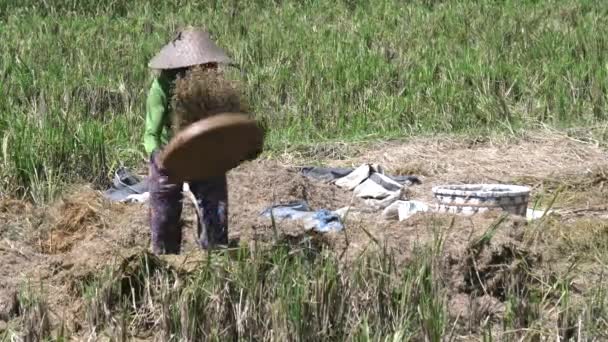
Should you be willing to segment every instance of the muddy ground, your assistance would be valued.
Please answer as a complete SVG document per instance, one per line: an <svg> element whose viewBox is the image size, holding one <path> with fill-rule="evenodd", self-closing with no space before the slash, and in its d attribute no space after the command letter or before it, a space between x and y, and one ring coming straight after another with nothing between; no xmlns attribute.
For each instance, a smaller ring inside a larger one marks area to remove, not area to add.
<svg viewBox="0 0 608 342"><path fill-rule="evenodd" d="M398 262L407 262L415 246L432 240L438 229L445 231L444 254L444 276L453 291L450 295L450 315L466 320L472 316L502 311L505 299L500 279L517 273L518 261L526 260L527 266L540 274L569 267L567 246L574 250L579 244L581 249L598 234L608 234L607 187L608 153L596 144L576 140L561 135L544 133L525 138L481 141L452 138L431 138L373 144L322 146L310 149L285 152L268 159L246 163L229 173L230 237L233 243L252 244L256 241L270 241L274 235L271 223L258 215L269 205L305 198L313 208L337 209L350 205L365 209L351 194L332 185L303 177L292 167L308 165L343 166L355 167L365 163L380 163L390 174L417 175L423 184L411 186L407 194L409 198L432 202L431 188L438 184L476 182L507 182L532 186L532 197L546 206L559 189L561 193L553 205L557 213L535 223L513 216L503 223L489 246L471 251L470 246L498 219L496 213L469 217L454 217L443 214L419 214L403 222L382 220L379 212L355 212L347 218L345 231L323 237L348 262L372 245L385 243L396 251ZM82 309L78 294L80 281L91 277L104 268L149 247L146 204L121 204L106 202L99 192L83 185L70 189L60 201L42 209L18 200L4 199L0 205L0 320L4 324L18 316L15 294L25 281L44 286L52 314L77 326ZM193 242L195 231L193 206L187 202L183 217L186 238L183 255L175 258L180 262L201 254ZM574 280L581 292L600 272L601 264L588 259L585 269ZM307 236L302 226L289 222L278 222L281 233L299 237Z"/></svg>

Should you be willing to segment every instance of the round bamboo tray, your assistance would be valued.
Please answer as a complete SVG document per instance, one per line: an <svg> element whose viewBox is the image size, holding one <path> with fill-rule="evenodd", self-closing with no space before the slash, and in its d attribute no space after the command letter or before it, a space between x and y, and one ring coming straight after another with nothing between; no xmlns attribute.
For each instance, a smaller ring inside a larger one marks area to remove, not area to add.
<svg viewBox="0 0 608 342"><path fill-rule="evenodd" d="M530 189L524 186L499 184L465 184L463 185L446 185L433 187L432 191L437 202L436 209L439 212L453 213L467 215L472 215L491 210L502 210L515 215L526 216L527 208L529 200Z"/></svg>

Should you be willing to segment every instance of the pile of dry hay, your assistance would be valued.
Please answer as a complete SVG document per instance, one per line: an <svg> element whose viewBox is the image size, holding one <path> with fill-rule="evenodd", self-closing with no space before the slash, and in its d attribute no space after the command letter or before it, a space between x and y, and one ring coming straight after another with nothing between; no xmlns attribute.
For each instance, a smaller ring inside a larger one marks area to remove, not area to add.
<svg viewBox="0 0 608 342"><path fill-rule="evenodd" d="M42 229L33 237L37 242L38 251L47 254L55 254L68 252L72 249L73 245L82 240L88 235L106 226L106 218L108 209L104 207L101 196L91 188L85 187L80 190L80 192L75 192L64 198L55 206L50 209L46 218L48 227Z"/></svg>
<svg viewBox="0 0 608 342"><path fill-rule="evenodd" d="M226 78L220 70L207 69L198 66L190 69L186 72L184 76L177 76L175 83L175 90L172 99L172 107L175 115L173 115L173 129L177 132L192 123L213 115L225 112L233 112L246 113L250 110L248 104L245 99L241 90L242 88L239 82Z"/></svg>

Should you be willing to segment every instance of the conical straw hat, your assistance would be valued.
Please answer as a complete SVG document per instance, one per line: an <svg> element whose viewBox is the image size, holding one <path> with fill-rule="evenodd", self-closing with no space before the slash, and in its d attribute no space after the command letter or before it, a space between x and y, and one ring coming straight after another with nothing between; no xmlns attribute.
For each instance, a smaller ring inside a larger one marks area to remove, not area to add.
<svg viewBox="0 0 608 342"><path fill-rule="evenodd" d="M174 69L209 63L214 63L233 64L232 60L227 56L226 52L213 42L208 32L194 28L189 28L179 31L176 35L170 42L165 45L157 55L153 57L149 63L149 67L153 69Z"/></svg>

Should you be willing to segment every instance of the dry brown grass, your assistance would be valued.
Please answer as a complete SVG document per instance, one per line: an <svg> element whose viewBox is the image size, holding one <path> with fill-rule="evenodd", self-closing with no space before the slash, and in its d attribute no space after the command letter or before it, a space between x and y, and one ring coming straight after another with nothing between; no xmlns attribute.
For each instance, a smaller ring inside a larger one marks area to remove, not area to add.
<svg viewBox="0 0 608 342"><path fill-rule="evenodd" d="M550 196L557 188L564 185L580 193L583 189L596 191L605 187L608 164L608 153L594 141L588 142L570 137L562 133L545 130L527 134L522 137L499 135L488 138L474 138L443 135L403 140L368 142L345 145L341 143L322 144L290 150L275 156L284 165L302 165L319 164L338 167L356 167L364 163L377 163L383 166L389 174L418 175L424 184L412 188L414 199L432 201L431 188L436 185L451 183L481 183L485 182L514 183L530 186L536 195ZM576 204L570 200L567 205Z"/></svg>
<svg viewBox="0 0 608 342"><path fill-rule="evenodd" d="M101 213L103 205L101 195L89 188L85 187L62 199L60 203L51 209L51 216L54 219L51 228L42 232L39 241L39 249L42 253L49 254L63 253L70 250L75 243L83 239L86 235L99 229L105 226L105 219Z"/></svg>
<svg viewBox="0 0 608 342"><path fill-rule="evenodd" d="M451 320L458 316L457 329L463 335L479 334L483 321L498 321L510 315L512 329L524 329L535 319L550 335L560 310L551 294L559 284L553 275L564 275L573 259L581 263L574 276L573 287L586 290L585 279L601 279L601 266L608 264L603 252L608 246L608 235L605 222L606 210L593 211L587 204L600 204L606 197L604 152L592 144L580 143L565 137L542 137L511 142L495 140L481 142L455 138L449 139L436 138L418 139L404 145L396 142L347 148L347 153L340 153L340 147L315 149L341 160L320 160L323 164L339 166L357 166L363 162L378 162L388 168L390 173L422 173L424 184L410 188L414 199L428 199L432 184L467 180L480 181L483 175L494 174L498 180L530 184L534 193L552 194L562 188L558 213L536 222L527 223L523 220L505 222L489 239L483 238L498 216L488 214L470 218L458 218L452 222L449 216L428 213L415 216L404 222L383 221L374 213L361 212L350 215L344 232L327 237L325 246L340 255L340 266L350 270L357 258L380 244L392 249L391 261L396 269L409 268L418 255L416 247L432 241L436 233L452 227L442 234L444 247L442 280L448 283L445 293ZM170 288L174 282L163 285L144 266L134 269L120 268L135 255L141 255L148 241L147 206L138 204L120 205L109 204L89 188L78 187L65 196L62 201L46 208L40 232L47 249L28 251L26 242L12 241L0 250L1 257L15 264L3 277L44 277L58 299L49 299L49 308L62 311L65 307L75 321L88 309L92 325L115 320L120 323L122 313L113 310L108 317L102 311L104 303L117 301L109 293L130 298L120 305L138 306L131 329L141 329L154 319L165 320L163 331L176 331L179 318L191 323L197 313L212 310L219 317L225 313L224 308L240 301L241 282L253 276L250 266L255 259L232 260L244 251L235 251L220 268L224 274L202 273L200 282L190 284L196 296ZM256 250L275 241L272 224L258 216L260 211L271 204L305 198L313 207L335 209L350 204L353 195L334 186L305 178L276 161L256 161L244 164L229 174L229 189L231 201L230 234ZM168 268L189 279L198 272L207 269L208 255L198 252L192 239L195 222L191 208L186 204L185 254L166 259ZM251 308L238 314L250 321L232 322L237 329L263 329L266 319L260 321ZM289 235L295 242L310 239L297 224L278 222L278 235ZM116 266L119 272L98 287L90 282L104 266ZM350 290L354 294L376 298L390 289L378 290L356 282ZM547 293L541 308L530 305L533 291ZM142 281L163 290L149 298L142 292ZM91 291L96 289L87 305L82 304L83 284ZM271 311L276 317L272 326L289 331L278 320L283 311ZM295 155L289 164L309 164L302 156ZM10 220L13 214L7 204L0 215ZM585 303L587 292L572 294L580 303ZM360 302L351 318L368 309ZM277 302L291 298L291 292L277 295ZM178 302L178 292L195 302ZM183 312L166 312L170 308L182 306ZM304 285L299 279L285 286L286 291L294 284ZM201 286L206 287L210 297L199 293ZM337 279L348 280L351 273L343 273ZM225 286L225 279L231 279L230 292ZM285 272L301 264L286 265ZM316 249L308 246L306 250L314 254ZM374 281L375 273L364 280ZM25 230L35 225L24 223ZM301 277L303 273L294 272L293 276ZM321 288L334 291L332 286ZM245 310L238 304L234 309Z"/></svg>
<svg viewBox="0 0 608 342"><path fill-rule="evenodd" d="M488 138L476 138L447 135L440 135L400 140L363 142L350 144L336 143L318 144L307 147L299 147L295 150L286 150L283 155L278 155L278 159L283 160L290 164L308 162L317 160L330 165L350 166L366 162L380 163L390 170L411 165L418 170L422 165L431 174L448 176L455 178L471 172L488 177L526 175L552 174L568 171L589 169L608 163L608 156L603 148L597 144L584 142L569 137L563 134L549 131L536 131L522 137L499 135Z"/></svg>

